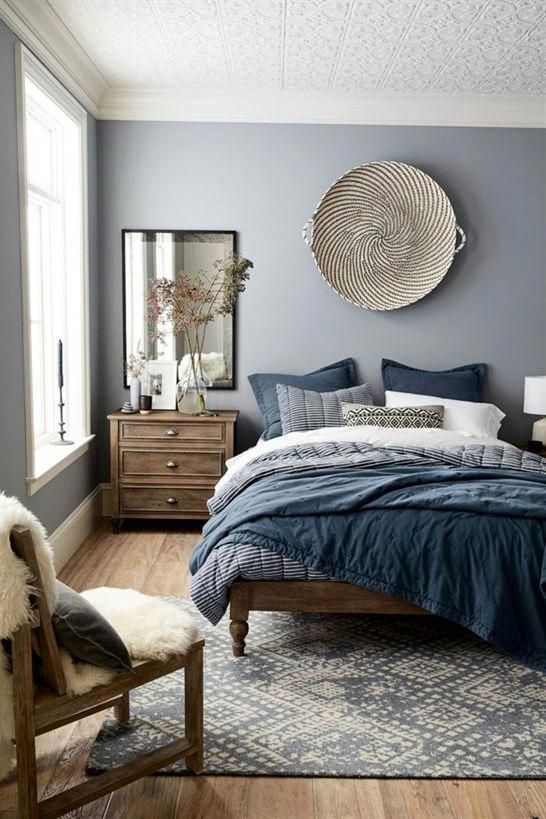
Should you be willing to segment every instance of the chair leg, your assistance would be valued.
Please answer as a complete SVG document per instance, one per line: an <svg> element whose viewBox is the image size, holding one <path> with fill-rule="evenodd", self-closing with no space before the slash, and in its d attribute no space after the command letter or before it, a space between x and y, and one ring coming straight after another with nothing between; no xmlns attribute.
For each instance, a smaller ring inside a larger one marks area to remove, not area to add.
<svg viewBox="0 0 546 819"><path fill-rule="evenodd" d="M122 724L127 725L130 723L130 705L129 692L127 692L122 695L114 707L114 714L116 719Z"/></svg>
<svg viewBox="0 0 546 819"><path fill-rule="evenodd" d="M29 626L23 626L14 634L12 658L15 699L15 732L17 763L18 804L20 816L26 819L37 819L38 813L35 737L31 637L31 630Z"/></svg>
<svg viewBox="0 0 546 819"><path fill-rule="evenodd" d="M185 761L188 767L197 774L203 770L203 651L201 646L189 653L185 669L185 734L187 738L196 748L195 752L187 757Z"/></svg>

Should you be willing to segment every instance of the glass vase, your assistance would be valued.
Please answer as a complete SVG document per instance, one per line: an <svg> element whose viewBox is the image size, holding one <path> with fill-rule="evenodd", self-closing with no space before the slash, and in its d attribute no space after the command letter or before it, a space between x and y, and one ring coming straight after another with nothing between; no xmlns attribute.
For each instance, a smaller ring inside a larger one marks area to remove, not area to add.
<svg viewBox="0 0 546 819"><path fill-rule="evenodd" d="M138 411L142 386L140 378L133 376L130 382L130 402L134 411Z"/></svg>
<svg viewBox="0 0 546 819"><path fill-rule="evenodd" d="M207 414L207 385L205 381L201 376L191 373L177 384L177 408L180 413L191 415L203 415Z"/></svg>

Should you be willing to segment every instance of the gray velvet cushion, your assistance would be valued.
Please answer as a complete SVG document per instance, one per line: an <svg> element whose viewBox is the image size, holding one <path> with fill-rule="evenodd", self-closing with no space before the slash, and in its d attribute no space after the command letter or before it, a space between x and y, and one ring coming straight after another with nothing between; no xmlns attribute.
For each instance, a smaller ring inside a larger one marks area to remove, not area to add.
<svg viewBox="0 0 546 819"><path fill-rule="evenodd" d="M59 645L75 658L102 667L118 670L132 670L132 664L128 650L118 633L96 608L78 593L57 580L58 602L52 620L54 631Z"/></svg>
<svg viewBox="0 0 546 819"><path fill-rule="evenodd" d="M345 423L343 418L341 406L342 402L364 404L369 404L373 403L370 385L366 384L336 391L320 392L312 391L278 383L276 387L283 434L299 431L305 431L328 427L341 426Z"/></svg>

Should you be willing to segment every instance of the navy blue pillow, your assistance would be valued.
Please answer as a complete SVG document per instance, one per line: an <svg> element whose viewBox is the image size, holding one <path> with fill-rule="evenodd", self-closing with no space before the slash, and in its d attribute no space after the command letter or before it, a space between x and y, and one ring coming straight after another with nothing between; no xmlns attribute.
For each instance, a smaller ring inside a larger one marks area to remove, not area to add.
<svg viewBox="0 0 546 819"><path fill-rule="evenodd" d="M347 358L305 375L296 375L280 373L258 373L250 375L248 379L253 391L264 422L264 439L270 439L282 435L282 430L278 400L276 389L277 383L317 392L327 392L356 386L356 371L354 362L352 358Z"/></svg>
<svg viewBox="0 0 546 819"><path fill-rule="evenodd" d="M443 398L475 402L480 402L482 398L482 389L486 371L486 364L482 363L469 364L443 371L430 371L414 368L389 359L382 359L382 370L383 382L385 390L435 396Z"/></svg>

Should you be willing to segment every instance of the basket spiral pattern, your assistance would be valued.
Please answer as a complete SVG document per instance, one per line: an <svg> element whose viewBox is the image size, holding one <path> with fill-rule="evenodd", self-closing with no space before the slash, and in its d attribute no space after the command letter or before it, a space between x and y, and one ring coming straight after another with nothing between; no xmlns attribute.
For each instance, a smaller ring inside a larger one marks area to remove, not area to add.
<svg viewBox="0 0 546 819"><path fill-rule="evenodd" d="M304 237L310 246L317 266L327 282L339 295L364 308L376 310L392 310L418 301L436 287L446 274L456 254L465 243L464 232L457 226L454 211L446 194L430 176L413 166L393 161L379 161L365 164L351 170L330 187L318 205L313 217L304 228ZM457 230L461 233L462 242L456 247ZM309 238L309 226L313 234Z"/></svg>

